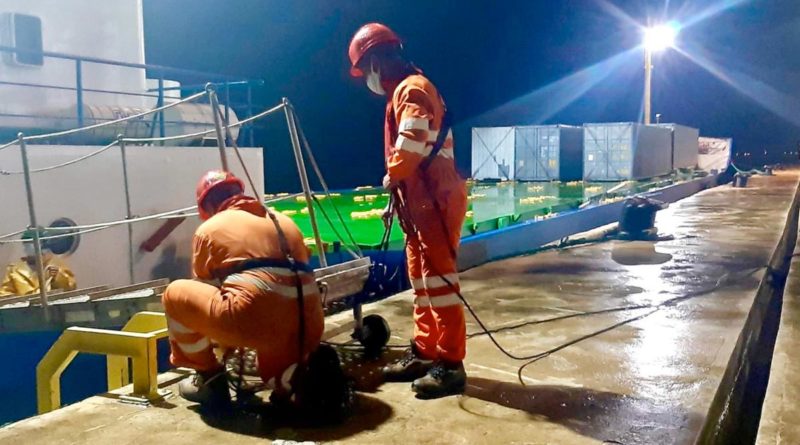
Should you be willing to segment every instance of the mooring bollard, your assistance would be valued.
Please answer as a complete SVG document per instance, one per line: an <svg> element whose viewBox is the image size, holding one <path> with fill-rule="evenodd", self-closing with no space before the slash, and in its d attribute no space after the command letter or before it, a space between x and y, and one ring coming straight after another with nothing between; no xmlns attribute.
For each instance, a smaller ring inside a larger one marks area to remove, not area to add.
<svg viewBox="0 0 800 445"><path fill-rule="evenodd" d="M734 174L733 187L740 188L746 188L749 176L749 175L742 173L738 173Z"/></svg>

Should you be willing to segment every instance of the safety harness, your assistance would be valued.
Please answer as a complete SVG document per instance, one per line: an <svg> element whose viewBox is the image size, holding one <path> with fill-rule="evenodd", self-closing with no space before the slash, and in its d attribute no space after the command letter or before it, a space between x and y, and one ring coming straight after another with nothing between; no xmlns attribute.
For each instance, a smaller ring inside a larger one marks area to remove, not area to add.
<svg viewBox="0 0 800 445"><path fill-rule="evenodd" d="M315 402L316 414L329 413L335 416L331 419L336 421L336 416L346 416L353 403L353 388L342 372L338 355L331 349L318 348L309 354L308 363L305 363L305 307L303 285L300 275L301 272L312 273L315 271L309 265L298 261L292 255L286 235L277 218L276 214L268 207L264 206L267 214L275 227L281 252L285 260L265 259L253 259L244 261L240 266L242 271L262 267L287 267L294 274L298 308L298 359L291 381L298 379L305 379L308 372L313 373L312 369L321 369L326 378L311 383L310 391L315 392L323 392L330 380L340 376L340 383L343 390L342 406L332 406L330 401L323 397ZM256 188L240 153L235 138L231 137L230 130L226 126L226 133L254 191ZM241 394L243 379L243 373L240 369L237 393ZM298 395L298 390L305 391L302 387L305 383L300 388L292 387L290 391L292 397ZM301 404L307 403L301 393L299 398ZM244 358L243 353L240 357L240 363L244 365ZM336 408L345 408L337 412L332 412Z"/></svg>
<svg viewBox="0 0 800 445"><path fill-rule="evenodd" d="M313 268L309 265L294 259L289 248L288 241L275 215L269 209L267 213L275 226L278 235L279 247L284 258L280 259L272 258L253 258L245 260L225 270L221 275L225 277L223 281L236 274L263 268L277 268L290 270L294 277L298 308L298 325L299 329L298 338L298 368L302 365L304 359L305 331L304 294L300 273L314 273ZM244 378L246 357L244 348L239 348L238 356L239 366L238 375L234 382L235 389L237 393L237 401L243 399Z"/></svg>
<svg viewBox="0 0 800 445"><path fill-rule="evenodd" d="M286 264L295 277L298 306L298 325L299 329L298 340L298 357L297 368L301 366L305 357L304 351L305 347L305 324L304 295L302 282L300 276L300 272L309 270L314 271L308 265L297 262L292 255L287 238L278 220L276 215L269 207L264 205L263 207L275 227L279 243L279 247L285 259ZM251 185L255 193L256 190L253 181L240 153L236 138L232 136L228 127L225 128L227 139L229 139ZM260 259L255 260L247 260L243 264L256 264L259 262L270 262L273 260ZM219 117L223 117L220 110L217 110ZM241 357L243 364L245 358ZM266 267L264 266L253 266L256 267Z"/></svg>
<svg viewBox="0 0 800 445"><path fill-rule="evenodd" d="M452 116L449 110L445 108L445 112L443 116L438 135L429 155L421 161L418 167L421 172L421 177L437 214L443 230L449 240L450 237L448 229L441 212L441 207L433 193L427 172L428 169L441 150L451 129ZM402 182L398 188L394 189L392 195L395 207L397 210L400 222L406 234L416 233L417 231L411 214L406 207L398 191L400 189L404 189ZM447 245L454 260L457 256L456 252L450 244ZM444 102L440 96L440 102ZM408 236L405 243L408 244Z"/></svg>
<svg viewBox="0 0 800 445"><path fill-rule="evenodd" d="M301 268L306 271L310 270L313 271L309 266L302 263L298 263L294 258L291 253L286 236L274 212L267 208L267 214L275 226L279 241L279 246L295 278L295 285L297 294L298 310L298 358L297 367L301 367L305 356L304 352L305 348L305 323L304 296L303 287L300 275Z"/></svg>
<svg viewBox="0 0 800 445"><path fill-rule="evenodd" d="M419 169L424 173L426 172L430 165L441 150L451 129L451 121L452 117L449 110L445 109L445 112L443 116L438 135L431 152L419 165Z"/></svg>

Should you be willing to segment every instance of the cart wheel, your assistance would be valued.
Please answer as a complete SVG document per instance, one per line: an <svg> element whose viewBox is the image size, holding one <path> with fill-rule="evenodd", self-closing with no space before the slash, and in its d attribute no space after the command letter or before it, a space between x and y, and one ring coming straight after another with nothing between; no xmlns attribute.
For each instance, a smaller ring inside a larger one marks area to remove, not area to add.
<svg viewBox="0 0 800 445"><path fill-rule="evenodd" d="M379 357L384 347L388 343L391 331L387 321L379 315L375 314L371 314L363 318L361 335L359 341L364 347L366 357Z"/></svg>

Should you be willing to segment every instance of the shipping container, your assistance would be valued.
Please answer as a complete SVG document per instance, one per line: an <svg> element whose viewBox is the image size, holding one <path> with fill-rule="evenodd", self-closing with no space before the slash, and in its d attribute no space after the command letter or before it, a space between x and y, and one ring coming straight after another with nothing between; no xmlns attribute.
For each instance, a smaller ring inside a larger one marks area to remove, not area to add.
<svg viewBox="0 0 800 445"><path fill-rule="evenodd" d="M583 173L583 129L579 127L559 125L550 125L546 126L524 126L515 128L515 176L516 180L533 181L568 181L581 180Z"/></svg>
<svg viewBox="0 0 800 445"><path fill-rule="evenodd" d="M588 181L617 181L633 179L641 179L664 175L670 173L672 169L671 131L666 128L629 122L627 123L602 123L584 124L584 169L583 180Z"/></svg>
<svg viewBox="0 0 800 445"><path fill-rule="evenodd" d="M485 127L485 128L472 128L472 163L471 174L472 178L480 180L490 179L497 180L513 180L515 171L515 134L514 127Z"/></svg>
<svg viewBox="0 0 800 445"><path fill-rule="evenodd" d="M690 127L672 123L657 124L657 126L669 128L672 133L672 169L687 168L694 168L698 165L699 142L699 130Z"/></svg>

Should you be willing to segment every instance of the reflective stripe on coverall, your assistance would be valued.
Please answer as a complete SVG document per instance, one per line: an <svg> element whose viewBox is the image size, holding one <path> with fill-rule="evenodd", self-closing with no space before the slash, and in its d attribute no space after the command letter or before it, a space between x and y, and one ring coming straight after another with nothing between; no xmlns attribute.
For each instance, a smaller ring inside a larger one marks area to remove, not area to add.
<svg viewBox="0 0 800 445"><path fill-rule="evenodd" d="M264 382L280 376L298 361L298 308L295 273L287 267L258 267L238 272L244 261L254 259L284 261L275 227L258 201L250 197L238 196L223 203L223 208L198 228L193 239L193 272L196 278L207 281L221 280L221 287L191 280L177 280L168 286L162 299L167 317L173 365L189 367L202 371L211 370L219 366L212 349L212 340L225 347L247 347L257 350L259 371ZM325 326L320 294L312 272L299 272L303 288L305 316L305 357L318 346ZM290 218L277 213L277 219L287 238L289 249L296 262L308 263L309 254L300 231Z"/></svg>
<svg viewBox="0 0 800 445"><path fill-rule="evenodd" d="M430 154L437 137L445 111L445 107L434 85L422 74L414 74L400 82L387 105L385 126L386 167L390 182L399 185L400 206L396 206L407 240L406 254L408 270L414 290L415 347L423 358L455 362L463 361L466 350L465 323L463 306L456 292L460 291L456 262L453 256L458 250L462 226L467 208L467 197L465 183L455 169L452 132L449 133L439 153L424 173L417 167ZM434 198L438 204L438 212L433 203Z"/></svg>

